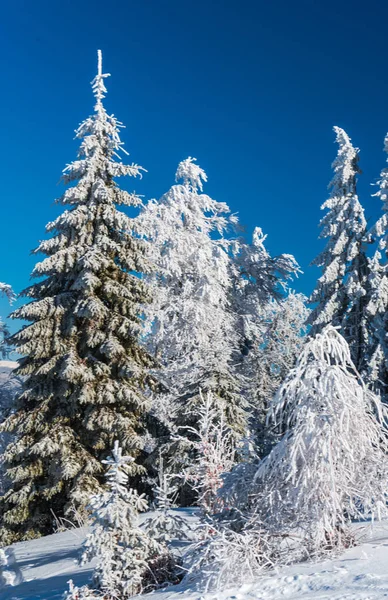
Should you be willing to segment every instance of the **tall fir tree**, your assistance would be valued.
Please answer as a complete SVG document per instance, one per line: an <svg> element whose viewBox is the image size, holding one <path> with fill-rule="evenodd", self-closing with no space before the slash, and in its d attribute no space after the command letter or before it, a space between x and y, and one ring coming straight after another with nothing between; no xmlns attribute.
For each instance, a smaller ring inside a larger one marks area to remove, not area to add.
<svg viewBox="0 0 388 600"><path fill-rule="evenodd" d="M134 233L133 220L116 206L135 207L141 203L138 197L119 188L115 179L121 176L141 176L142 168L135 164L128 166L122 163L119 154L124 149L119 134L121 123L104 109L103 101L106 91L100 50L98 56L98 73L91 85L96 100L94 113L79 126L75 137L81 141L78 159L65 168L63 178L65 184L75 182L57 202L70 207L45 228L53 237L40 243L36 251L47 256L34 268L33 276L39 280L22 293L33 300L15 311L11 317L29 321L13 338L22 359L17 373L24 377L24 389L18 400L15 412L2 424L2 430L14 432L17 438L6 449L5 460L12 487L1 499L1 541L29 538L50 532L53 514L62 515L73 505L81 508L87 504L90 494L100 491L103 475L100 460L105 458L116 439L127 454L138 456L143 446L143 417L148 407L144 388L153 383L148 371L153 361L139 343L143 325L141 306L149 302L149 293L143 282L136 274L147 269L144 244Z"/></svg>
<svg viewBox="0 0 388 600"><path fill-rule="evenodd" d="M195 426L195 413L192 409L199 400L201 392L213 392L224 412L227 423L238 437L244 432L246 421L245 405L240 393L240 383L234 371L234 354L239 345L234 315L231 305L231 262L230 243L225 238L225 233L229 225L235 223L235 218L228 216L229 209L225 203L215 201L203 192L203 183L207 181L206 173L198 166L192 157L180 162L176 175L177 183L158 201L152 201L145 208L139 219L140 227L151 242L156 275L150 278L155 301L150 307L148 322L152 325L148 337L149 348L161 361L163 369L160 375L167 391L156 400L161 417L173 431L180 427ZM171 455L179 472L193 459L175 446Z"/></svg>
<svg viewBox="0 0 388 600"><path fill-rule="evenodd" d="M287 293L289 280L298 275L300 268L294 257L288 254L271 256L265 246L266 237L260 227L255 227L251 244L240 241L234 261L234 268L232 272L233 286L233 305L237 318L237 328L240 345L239 351L235 357L236 369L244 381L243 394L250 408L249 430L256 443L256 451L261 455L266 451L267 439L265 424L265 416L268 403L285 375L288 366L292 366L293 357L302 341L303 317L307 318L303 297Z"/></svg>
<svg viewBox="0 0 388 600"><path fill-rule="evenodd" d="M250 394L254 409L252 413L252 430L256 444L256 450L261 458L268 452L273 442L269 429L265 424L268 407L278 389L289 372L293 368L306 340L306 321L310 312L306 306L307 297L291 292L281 300L274 299L266 304L257 316L258 325L261 341L250 354L250 360L249 367L253 374L250 379L251 387Z"/></svg>
<svg viewBox="0 0 388 600"><path fill-rule="evenodd" d="M384 262L380 250L376 249L375 254L369 259L369 293L368 302L366 308L366 317L368 325L368 342L365 348L365 376L370 388L382 397L386 402L388 377L387 359L388 355L388 344L387 335L388 325L386 316L388 303L388 279Z"/></svg>
<svg viewBox="0 0 388 600"><path fill-rule="evenodd" d="M366 312L369 328L369 339L365 353L368 367L367 374L370 385L386 402L388 398L388 267L388 168L383 168L378 182L379 190L375 195L383 202L382 209L383 213L371 229L371 235L377 242L377 248L375 254L369 262L370 268L370 275L369 279L370 285L369 297ZM388 154L388 133L384 142L384 151Z"/></svg>
<svg viewBox="0 0 388 600"><path fill-rule="evenodd" d="M349 345L354 363L359 370L364 370L363 354L368 336L365 312L368 296L368 284L369 271L365 248L367 240L365 215L357 195L357 175L361 172L359 166L359 150L353 146L349 137L343 129L334 126L338 148L337 157L333 163L334 177L330 184L331 192L330 198L320 207L328 211L319 223L322 229L320 237L328 240L325 249L312 263L322 268L323 272L310 299L310 303L318 303L308 318L311 325L311 336L315 334L328 324L339 327Z"/></svg>

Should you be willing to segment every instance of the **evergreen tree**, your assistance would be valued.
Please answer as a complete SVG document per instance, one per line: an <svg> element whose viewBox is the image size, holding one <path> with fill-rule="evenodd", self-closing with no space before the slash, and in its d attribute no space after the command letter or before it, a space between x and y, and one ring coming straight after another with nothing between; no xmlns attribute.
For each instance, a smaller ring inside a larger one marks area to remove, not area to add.
<svg viewBox="0 0 388 600"><path fill-rule="evenodd" d="M178 487L171 482L176 476L166 473L163 464L163 458L159 457L158 481L154 490L155 499L153 505L154 512L144 523L145 531L155 540L161 543L168 544L174 539L187 540L189 528L188 523L177 513L172 510L176 507L175 502L178 492Z"/></svg>
<svg viewBox="0 0 388 600"><path fill-rule="evenodd" d="M370 272L369 281L369 292L368 303L366 309L366 318L368 325L368 342L365 348L365 375L370 388L381 396L386 401L388 377L387 359L388 355L388 348L387 331L388 325L386 316L388 301L388 280L385 266L382 261L382 255L378 248L369 262L369 268Z"/></svg>
<svg viewBox="0 0 388 600"><path fill-rule="evenodd" d="M85 542L80 564L88 563L93 559L97 559L93 574L93 582L95 590L101 593L104 598L111 599L119 598L123 600L141 592L146 588L157 587L157 582L163 583L167 582L165 566L174 564L165 545L155 540L138 525L139 513L147 510L148 506L143 494L139 495L137 491L128 487L128 475L133 475L135 464L132 457L122 455L122 451L116 440L111 457L102 462L108 466L107 476L108 486L107 491L92 496L90 503L92 514L92 529Z"/></svg>
<svg viewBox="0 0 388 600"><path fill-rule="evenodd" d="M230 210L225 203L217 202L202 192L207 176L191 157L179 163L175 179L182 182L175 185L158 201L152 201L147 205L139 219L139 226L151 243L156 274L151 280L155 302L149 307L148 320L152 327L148 337L148 347L161 362L163 369L158 375L168 391L155 399L159 417L166 422L171 432L179 427L196 426L194 406L199 402L200 390L213 392L225 413L226 422L238 437L243 433L246 423L245 407L240 392L240 383L234 369L234 355L239 345L235 319L231 304L231 260L230 243L224 237L228 225L237 221L234 217L226 217ZM191 461L183 450L174 446L171 456L179 473Z"/></svg>
<svg viewBox="0 0 388 600"><path fill-rule="evenodd" d="M250 395L254 409L252 417L252 422L256 445L256 450L261 458L268 452L271 442L271 437L265 424L268 407L278 389L291 369L294 367L306 340L306 321L310 312L306 306L307 298L301 294L290 292L286 297L280 300L273 299L264 306L257 318L258 324L261 329L261 341L250 354L250 370L255 374L250 378L251 386Z"/></svg>
<svg viewBox="0 0 388 600"><path fill-rule="evenodd" d="M338 127L334 127L339 148L337 156L333 163L334 177L330 184L331 190L330 198L320 207L328 211L319 223L322 228L320 237L329 239L325 249L312 263L322 268L323 272L311 297L310 303L318 303L310 315L311 335L316 335L327 323L339 327L350 347L353 360L359 371L364 366L363 355L368 336L365 315L368 293L368 261L365 253L366 231L366 222L363 209L358 199L356 186L357 174L361 173L358 163L359 159L359 150L353 146L350 139L344 130Z"/></svg>
<svg viewBox="0 0 388 600"><path fill-rule="evenodd" d="M287 287L287 281L301 272L300 268L294 257L288 254L283 254L272 257L265 246L267 235L265 235L260 227L254 227L251 244L246 244L241 240L237 248L235 261L239 277L236 282L236 287L240 292L241 297L240 303L246 311L239 310L248 318L253 314L257 314L257 310L262 308L265 304L273 299L281 300Z"/></svg>
<svg viewBox="0 0 388 600"><path fill-rule="evenodd" d="M2 425L2 430L15 432L17 440L10 443L4 455L12 487L2 499L2 540L29 538L50 532L53 512L59 517L72 505L83 508L89 497L100 489L102 474L100 459L105 457L116 437L125 451L137 455L143 447L142 418L148 407L143 390L152 381L147 371L153 361L139 343L142 327L141 306L149 301L149 294L143 282L136 274L146 270L144 242L138 240L134 232L133 220L117 209L117 205L133 207L140 204L140 198L119 188L115 179L121 176L140 176L142 168L134 164L127 166L120 161L119 154L123 147L119 134L121 123L106 112L103 102L107 74L103 74L101 56L99 51L98 73L91 85L96 99L94 113L79 126L75 137L81 141L78 159L66 167L63 178L65 183L74 183L57 202L70 207L45 229L53 236L40 243L36 251L47 256L34 268L33 276L39 280L22 293L33 300L15 311L12 316L30 322L12 338L19 353L24 356L17 373L25 377L24 389L18 400L17 409Z"/></svg>
<svg viewBox="0 0 388 600"><path fill-rule="evenodd" d="M368 379L372 388L381 395L383 399L387 402L388 386L388 343L387 339L388 331L388 193L388 168L384 168L381 172L380 180L378 181L379 189L376 195L383 203L382 209L383 213L371 230L371 235L378 241L378 246L373 258L369 261L370 269L370 275L369 279L370 287L366 312L369 329L369 335L368 344L365 350L366 370ZM388 154L388 133L385 138L384 150Z"/></svg>
<svg viewBox="0 0 388 600"><path fill-rule="evenodd" d="M285 297L289 280L301 271L293 255L284 254L274 257L270 255L265 246L266 237L260 228L255 227L251 245L240 241L234 261L235 268L232 272L233 286L233 307L238 316L237 325L240 347L235 357L236 369L241 375L244 384L243 393L250 408L250 430L257 445L256 450L261 456L266 450L265 416L268 403L287 372L302 341L301 335L304 329L303 319L307 318L304 298L300 295L289 294Z"/></svg>

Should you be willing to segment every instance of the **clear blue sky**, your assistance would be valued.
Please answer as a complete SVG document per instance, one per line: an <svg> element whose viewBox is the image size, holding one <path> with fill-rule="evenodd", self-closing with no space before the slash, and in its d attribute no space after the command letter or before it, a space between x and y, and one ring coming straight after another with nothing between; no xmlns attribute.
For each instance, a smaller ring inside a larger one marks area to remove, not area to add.
<svg viewBox="0 0 388 600"><path fill-rule="evenodd" d="M227 202L249 231L257 224L268 234L268 248L274 254L285 252L294 254L305 272L294 287L309 294L320 271L308 266L323 244L317 240L321 203L325 200L335 151L333 125L344 127L361 150L360 197L372 222L380 212L380 200L371 197L372 186L385 162L383 140L388 127L388 67L387 34L388 4L381 1L289 0L108 0L14 0L2 3L0 29L1 92L0 97L0 150L2 231L0 238L0 279L11 283L18 292L28 285L30 272L36 259L28 254L44 236L44 227L58 212L52 201L64 191L58 183L63 167L76 157L77 144L73 139L74 128L92 111L93 100L89 83L96 71L96 48L103 49L105 70L111 73L105 106L127 125L122 135L132 159L149 171L134 187L147 198L160 196L172 183L177 163L189 155L196 157L210 179L206 191L216 199ZM0 302L0 314L9 312L4 301Z"/></svg>

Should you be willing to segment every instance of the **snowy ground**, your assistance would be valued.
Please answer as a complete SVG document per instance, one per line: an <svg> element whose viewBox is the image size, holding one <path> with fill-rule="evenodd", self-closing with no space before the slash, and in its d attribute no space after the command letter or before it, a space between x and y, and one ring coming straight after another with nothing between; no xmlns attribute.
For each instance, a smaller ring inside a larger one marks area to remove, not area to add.
<svg viewBox="0 0 388 600"><path fill-rule="evenodd" d="M300 564L263 577L250 584L216 593L200 593L199 591L184 589L180 586L143 597L152 600L305 600L374 600L388 597L388 521L375 526L371 532L367 529L365 542L357 548L350 549L338 558L317 563ZM86 530L78 529L27 542L16 544L14 548L17 561L23 573L24 581L15 587L8 587L0 593L1 600L52 600L61 598L63 592L67 587L67 582L71 577L77 585L88 582L92 569L88 566L80 568L75 562Z"/></svg>

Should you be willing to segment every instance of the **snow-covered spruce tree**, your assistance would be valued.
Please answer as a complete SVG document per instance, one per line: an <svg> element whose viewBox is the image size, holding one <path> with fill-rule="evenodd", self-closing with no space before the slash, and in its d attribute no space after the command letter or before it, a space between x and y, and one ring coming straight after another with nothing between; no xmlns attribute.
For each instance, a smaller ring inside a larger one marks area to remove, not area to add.
<svg viewBox="0 0 388 600"><path fill-rule="evenodd" d="M366 381L371 389L380 395L384 402L387 402L388 384L388 369L387 365L388 349L387 331L388 331L387 315L388 299L388 279L385 266L382 261L382 257L381 252L377 249L372 258L368 259L369 263L369 288L368 303L366 307L366 314L368 337L367 343L364 351L365 355L365 365L364 369Z"/></svg>
<svg viewBox="0 0 388 600"><path fill-rule="evenodd" d="M328 211L319 223L322 229L320 237L328 240L325 249L312 263L322 268L323 272L310 299L310 303L318 303L308 318L311 325L311 335L315 335L327 324L339 326L350 347L351 355L357 369L362 370L363 364L363 355L367 338L365 311L368 289L368 261L365 253L366 233L366 222L363 209L358 199L356 186L357 174L361 173L358 163L359 159L359 150L353 146L349 137L343 129L334 127L339 148L337 156L333 163L334 177L330 184L331 191L330 198L320 207Z"/></svg>
<svg viewBox="0 0 388 600"><path fill-rule="evenodd" d="M290 291L284 298L279 300L273 299L265 305L257 316L256 326L260 333L260 341L255 349L250 352L250 368L252 372L249 382L251 388L249 392L254 409L252 416L252 432L255 438L257 453L262 457L269 451L270 436L265 424L267 409L273 397L300 354L306 339L306 321L310 312L306 306L307 298L301 294L297 294Z"/></svg>
<svg viewBox="0 0 388 600"><path fill-rule="evenodd" d="M388 479L388 444L387 415L378 397L368 390L360 378L352 362L348 345L341 335L330 324L306 344L296 364L277 393L270 408L269 421L280 432L285 432L270 454L261 462L252 487L248 492L254 510L265 522L270 531L285 534L298 532L305 550L314 553L327 549L346 546L349 542L348 526L352 518L363 518L373 515L379 517L387 513Z"/></svg>
<svg viewBox="0 0 388 600"><path fill-rule="evenodd" d="M178 494L178 487L173 481L177 476L166 473L163 464L163 459L160 455L159 459L158 482L153 490L155 499L153 505L154 513L144 523L144 530L155 540L162 543L169 544L173 538L178 539L187 539L188 535L189 527L186 521L177 513L172 510L176 507L175 501Z"/></svg>
<svg viewBox="0 0 388 600"><path fill-rule="evenodd" d="M226 422L238 437L244 431L246 420L245 405L240 393L240 382L235 372L233 362L239 343L234 314L231 308L231 262L230 243L223 237L228 226L237 220L233 217L227 217L229 210L226 204L214 200L202 192L207 176L191 157L179 163L175 179L182 182L174 186L158 201L150 201L139 218L139 226L149 241L156 273L151 279L153 302L148 313L148 320L152 327L148 337L148 346L164 366L159 376L168 391L154 400L160 419L167 423L169 429L185 426L195 426L195 413L191 409L199 399L199 390L213 392L225 411ZM190 464L192 458L175 446L170 455L178 472Z"/></svg>
<svg viewBox="0 0 388 600"><path fill-rule="evenodd" d="M4 456L13 486L2 499L1 540L12 540L32 537L50 532L53 512L60 517L72 504L82 508L87 502L90 494L99 490L102 476L100 459L105 457L117 437L125 452L138 454L142 447L142 417L148 407L143 388L152 381L147 372L153 361L138 342L142 329L141 308L150 298L143 281L134 273L145 271L144 244L133 233L133 220L115 206L138 206L138 196L119 189L116 177L127 175L135 177L141 175L141 166L125 166L118 157L122 147L119 135L120 123L106 112L103 101L106 90L99 51L98 73L92 83L96 101L94 114L83 122L76 131L76 138L82 140L78 159L66 167L63 178L65 183L75 182L57 202L70 207L46 228L53 237L40 243L36 251L47 255L34 269L33 276L40 280L23 292L32 301L14 312L12 317L31 322L12 338L22 356L18 374L25 376L24 391L19 397L17 411L2 424L2 430L15 432L17 440L9 445Z"/></svg>
<svg viewBox="0 0 388 600"><path fill-rule="evenodd" d="M376 390L386 402L388 398L388 344L387 340L388 330L388 192L388 168L383 168L378 182L379 190L376 194L381 200L383 213L371 230L371 236L378 241L378 246L374 256L369 262L370 268L370 286L368 302L366 310L367 320L369 327L369 338L367 347L365 351L367 368L366 369L368 379L372 388ZM388 133L385 138L384 147L385 152L388 153Z"/></svg>
<svg viewBox="0 0 388 600"><path fill-rule="evenodd" d="M267 250L264 244L266 237L260 228L256 226L251 245L240 242L234 262L235 269L232 273L233 283L233 307L238 316L237 323L240 345L239 352L235 358L237 370L242 376L244 383L243 393L251 409L250 413L251 417L249 425L254 438L259 445L258 451L261 456L264 449L264 428L267 405L288 370L293 364L293 358L297 353L302 342L301 335L304 329L303 318L307 318L303 296L288 293L288 281L301 271L293 255L284 254L272 257Z"/></svg>
<svg viewBox="0 0 388 600"><path fill-rule="evenodd" d="M118 598L122 600L167 582L174 562L165 545L155 540L138 525L139 513L147 510L148 506L143 494L139 495L136 490L128 487L128 476L137 473L133 457L123 456L121 448L116 440L111 457L101 462L108 465L107 478L108 490L92 496L90 503L92 514L92 530L85 541L81 564L97 559L93 574L93 587L107 600Z"/></svg>
<svg viewBox="0 0 388 600"><path fill-rule="evenodd" d="M257 314L257 310L273 299L281 299L287 287L287 281L301 272L298 264L293 256L288 254L283 254L276 256L271 256L265 246L266 236L260 227L255 227L250 245L240 241L235 257L236 271L239 277L235 282L236 289L235 294L239 293L241 297L239 301L243 308L239 310L243 317L252 322L251 314Z"/></svg>

